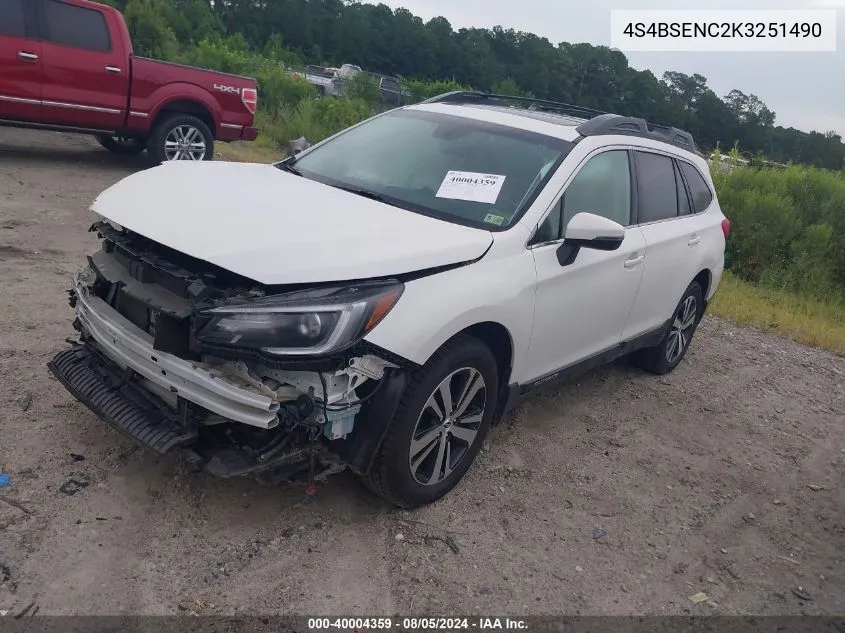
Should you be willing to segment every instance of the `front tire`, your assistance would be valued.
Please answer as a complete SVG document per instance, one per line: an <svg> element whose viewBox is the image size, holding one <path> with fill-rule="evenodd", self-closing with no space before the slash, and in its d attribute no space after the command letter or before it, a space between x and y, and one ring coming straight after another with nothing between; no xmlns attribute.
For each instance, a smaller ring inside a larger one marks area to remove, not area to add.
<svg viewBox="0 0 845 633"><path fill-rule="evenodd" d="M661 375L669 373L679 364L686 354L698 324L703 316L704 309L703 292L699 283L695 280L685 291L674 313L672 321L668 331L659 345L637 351L633 356L634 362L643 369L655 374Z"/></svg>
<svg viewBox="0 0 845 633"><path fill-rule="evenodd" d="M147 148L144 139L133 137L124 137L104 135L96 135L96 139L102 147L118 155L136 155L142 153Z"/></svg>
<svg viewBox="0 0 845 633"><path fill-rule="evenodd" d="M164 119L157 124L148 142L147 149L154 162L158 164L175 160L212 160L214 149L214 137L208 126L201 120L195 116L186 114L174 114Z"/></svg>
<svg viewBox="0 0 845 633"><path fill-rule="evenodd" d="M489 430L495 412L499 378L496 359L484 343L474 337L462 335L441 348L426 364L413 373L371 469L363 477L365 484L389 503L402 508L412 508L435 502L454 488L470 468Z"/></svg>

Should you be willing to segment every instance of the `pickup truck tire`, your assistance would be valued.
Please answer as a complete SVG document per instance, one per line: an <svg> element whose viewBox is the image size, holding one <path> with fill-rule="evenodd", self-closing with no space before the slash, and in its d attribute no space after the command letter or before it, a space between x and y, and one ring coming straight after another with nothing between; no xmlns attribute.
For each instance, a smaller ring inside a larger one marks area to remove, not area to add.
<svg viewBox="0 0 845 633"><path fill-rule="evenodd" d="M102 147L116 154L123 155L136 155L142 153L146 148L146 144L144 139L133 137L124 137L104 135L97 135L96 139Z"/></svg>
<svg viewBox="0 0 845 633"><path fill-rule="evenodd" d="M147 150L152 160L157 164L174 160L212 160L214 149L214 137L211 131L203 121L195 116L187 114L174 114L163 119L155 126L147 143Z"/></svg>
<svg viewBox="0 0 845 633"><path fill-rule="evenodd" d="M362 478L366 486L389 503L402 508L414 508L436 501L458 484L473 463L490 428L496 409L499 377L496 359L490 349L480 340L467 335L460 335L445 345L423 366L413 372L377 455L370 469Z"/></svg>
<svg viewBox="0 0 845 633"><path fill-rule="evenodd" d="M704 309L703 292L700 284L695 280L685 291L673 315L670 327L660 344L656 346L639 350L633 354L633 360L636 365L645 370L658 375L668 374L679 364L686 354L698 324L703 316Z"/></svg>

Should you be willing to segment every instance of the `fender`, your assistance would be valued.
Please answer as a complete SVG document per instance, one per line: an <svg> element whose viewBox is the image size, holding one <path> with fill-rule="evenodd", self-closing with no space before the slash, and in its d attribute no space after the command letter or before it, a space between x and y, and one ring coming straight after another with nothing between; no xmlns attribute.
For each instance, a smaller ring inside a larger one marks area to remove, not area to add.
<svg viewBox="0 0 845 633"><path fill-rule="evenodd" d="M202 106L211 114L213 121L213 127L212 131L217 137L217 129L222 116L220 107L216 100L205 89L193 84L185 82L169 83L158 88L147 97L143 99L133 98L131 110L136 111L147 112L148 116L144 118L147 130L151 129L153 123L158 115L168 104L178 101L193 101Z"/></svg>
<svg viewBox="0 0 845 633"><path fill-rule="evenodd" d="M511 337L513 352L511 360L511 380L520 380L533 328L536 273L532 254L526 251L514 256L487 259L407 283L402 298L365 340L422 366L450 338L472 326L487 322L501 324ZM429 318L432 311L443 316L455 315L445 321ZM508 284L499 283L503 279L510 279ZM409 337L408 332L415 332L414 337ZM449 309L438 310L441 305Z"/></svg>

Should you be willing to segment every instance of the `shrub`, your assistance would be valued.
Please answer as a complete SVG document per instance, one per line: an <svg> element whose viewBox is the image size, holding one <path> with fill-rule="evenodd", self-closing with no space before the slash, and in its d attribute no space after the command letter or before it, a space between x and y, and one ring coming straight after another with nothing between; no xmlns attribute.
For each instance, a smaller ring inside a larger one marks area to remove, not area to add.
<svg viewBox="0 0 845 633"><path fill-rule="evenodd" d="M752 168L736 168L729 173L714 173L714 179L721 206L732 223L732 233L726 247L726 263L736 275L745 280L825 299L845 296L845 179L839 174L813 167L793 166L782 171Z"/></svg>
<svg viewBox="0 0 845 633"><path fill-rule="evenodd" d="M272 115L260 109L258 124L262 136L271 140L274 147L282 147L289 141L303 136L312 144L320 141L346 128L367 118L373 114L371 107L363 100L340 98L338 99L307 99L300 101L297 105L283 104Z"/></svg>
<svg viewBox="0 0 845 633"><path fill-rule="evenodd" d="M460 84L453 80L430 81L416 80L402 80L403 87L410 92L409 102L418 102L448 92L471 89Z"/></svg>

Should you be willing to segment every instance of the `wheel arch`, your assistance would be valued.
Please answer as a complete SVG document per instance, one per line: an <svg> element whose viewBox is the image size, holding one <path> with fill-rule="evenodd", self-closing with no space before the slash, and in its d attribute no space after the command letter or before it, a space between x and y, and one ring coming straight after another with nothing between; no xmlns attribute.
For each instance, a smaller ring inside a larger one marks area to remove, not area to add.
<svg viewBox="0 0 845 633"><path fill-rule="evenodd" d="M713 272L708 268L704 268L700 271L699 271L693 279L693 282L697 282L701 286L703 305L700 312L699 321L702 319L707 308L708 302L708 295L713 283Z"/></svg>
<svg viewBox="0 0 845 633"><path fill-rule="evenodd" d="M484 321L469 326L456 333L440 346L438 350L455 338L462 335L469 335L484 342L491 351L496 359L499 372L500 385L506 386L509 382L514 360L514 345L512 336L507 327L497 321Z"/></svg>
<svg viewBox="0 0 845 633"><path fill-rule="evenodd" d="M387 373L383 379L384 384L377 395L367 406L367 424L361 432L353 433L352 441L341 451L341 455L355 472L363 473L368 471L382 443L412 371L408 369L400 369ZM423 365L437 352L456 338L465 335L471 336L483 342L492 352L496 360L500 383L496 401L496 414L493 419L494 423L500 418L508 399L510 378L514 360L514 344L512 335L506 326L496 321L479 321L455 332L434 349L425 361L418 365Z"/></svg>
<svg viewBox="0 0 845 633"><path fill-rule="evenodd" d="M195 116L204 122L208 127L214 137L216 137L217 124L212 110L206 105L199 100L180 98L167 101L160 106L153 116L152 129L168 117L177 114L189 114Z"/></svg>
<svg viewBox="0 0 845 633"><path fill-rule="evenodd" d="M693 283L697 283L701 286L702 294L706 307L708 293L712 285L714 277L713 273L709 268L705 266L690 280L676 296L675 305L680 301L689 286Z"/></svg>
<svg viewBox="0 0 845 633"><path fill-rule="evenodd" d="M515 357L513 337L507 327L497 321L485 321L466 327L448 340L464 334L469 335L482 341L492 352L496 360L499 378L499 387L495 403L496 411L492 424L499 422L510 404L511 388L511 379Z"/></svg>
<svg viewBox="0 0 845 633"><path fill-rule="evenodd" d="M698 282L702 289L702 295L706 301L712 280L713 276L711 271L707 268L703 268L694 278L693 281Z"/></svg>

